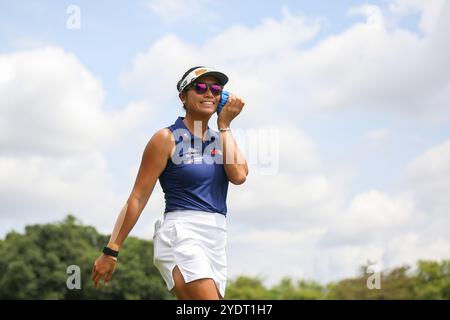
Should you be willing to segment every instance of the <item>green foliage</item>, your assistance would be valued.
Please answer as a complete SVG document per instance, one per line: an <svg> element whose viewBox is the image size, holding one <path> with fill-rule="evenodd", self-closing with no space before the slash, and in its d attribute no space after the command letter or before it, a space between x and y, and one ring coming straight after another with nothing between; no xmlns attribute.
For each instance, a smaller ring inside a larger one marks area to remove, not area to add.
<svg viewBox="0 0 450 320"><path fill-rule="evenodd" d="M450 260L442 261L441 263L432 261L426 261L420 260L418 263L418 270L415 287L415 293L418 298L423 299L443 299L447 300L450 299Z"/></svg>
<svg viewBox="0 0 450 320"><path fill-rule="evenodd" d="M233 280L228 282L226 294L226 299L247 299L296 300L326 299L326 295L325 288L319 284L313 281L298 281L295 285L291 278L285 278L280 281L280 283L269 289L264 286L261 279L257 277L240 276Z"/></svg>
<svg viewBox="0 0 450 320"><path fill-rule="evenodd" d="M57 224L35 225L26 226L24 235L11 231L0 243L0 299L174 299L173 295L169 293L161 276L153 264L153 242L132 237L128 237L123 246L115 272L108 286L95 289L91 280L91 272L94 261L100 255L101 249L108 240L109 236L99 234L93 227L85 226L70 214L65 220ZM304 280L294 282L291 278L285 278L271 288L267 288L260 277L240 276L228 282L225 299L281 299L285 300L302 299L450 299L450 259L440 262L419 260L415 272L408 266L403 266L381 272L380 279L381 289L369 289L367 284L373 274L366 271L371 262L360 267L360 275L323 286L317 282ZM67 278L71 275L66 273L69 265L78 265L81 271L81 290L69 290L66 285Z"/></svg>
<svg viewBox="0 0 450 320"><path fill-rule="evenodd" d="M371 274L363 274L358 277L350 279L346 279L328 285L329 292L328 299L374 299L395 300L402 299L406 300L419 299L450 299L450 260L445 260L441 262L427 261L419 261L415 272L411 271L409 266L404 266L385 271L381 273L380 289L369 289L367 285L367 281ZM366 270L365 265L361 269Z"/></svg>
<svg viewBox="0 0 450 320"><path fill-rule="evenodd" d="M298 281L294 284L290 278L283 278L278 285L275 286L270 289L272 299L291 300L308 300L325 299L326 295L325 288L317 282L304 280Z"/></svg>
<svg viewBox="0 0 450 320"><path fill-rule="evenodd" d="M153 247L152 242L130 237L125 242L116 270L108 286L95 289L90 277L94 261L101 254L101 249L107 242L109 237L98 234L94 228L82 225L70 214L63 222L56 224L26 226L24 235L14 232L9 233L4 240L0 240L0 299L167 299L172 297L166 288L164 283L157 270L153 265ZM66 285L66 281L70 274L65 273L69 265L76 265L80 267L81 273L81 290L69 290Z"/></svg>
<svg viewBox="0 0 450 320"><path fill-rule="evenodd" d="M228 282L226 291L225 298L233 300L236 299L242 299L246 300L253 299L272 299L269 291L263 284L261 279L257 277L240 276L236 279Z"/></svg>

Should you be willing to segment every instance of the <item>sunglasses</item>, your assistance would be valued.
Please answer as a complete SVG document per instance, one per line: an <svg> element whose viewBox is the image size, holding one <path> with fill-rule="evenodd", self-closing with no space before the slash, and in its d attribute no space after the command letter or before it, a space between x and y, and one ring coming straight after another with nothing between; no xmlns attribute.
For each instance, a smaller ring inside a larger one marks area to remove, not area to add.
<svg viewBox="0 0 450 320"><path fill-rule="evenodd" d="M195 90L197 94L202 94L206 93L208 89L209 89L214 96L217 96L221 94L223 89L222 85L216 84L198 83L194 83L191 87Z"/></svg>

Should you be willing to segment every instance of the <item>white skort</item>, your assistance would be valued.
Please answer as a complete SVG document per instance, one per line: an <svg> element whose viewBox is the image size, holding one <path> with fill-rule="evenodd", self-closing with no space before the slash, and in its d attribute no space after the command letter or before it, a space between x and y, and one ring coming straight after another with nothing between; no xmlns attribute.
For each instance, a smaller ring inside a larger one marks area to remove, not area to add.
<svg viewBox="0 0 450 320"><path fill-rule="evenodd" d="M227 277L227 259L226 255L227 237L226 218L223 214L200 211L188 210L180 210L166 213L163 218L156 221L155 226L155 230L153 238L154 242L154 264L160 272L166 283L168 290L172 290L175 284L172 271L177 265L186 283L199 279L212 277L222 297L225 297L225 292Z"/></svg>

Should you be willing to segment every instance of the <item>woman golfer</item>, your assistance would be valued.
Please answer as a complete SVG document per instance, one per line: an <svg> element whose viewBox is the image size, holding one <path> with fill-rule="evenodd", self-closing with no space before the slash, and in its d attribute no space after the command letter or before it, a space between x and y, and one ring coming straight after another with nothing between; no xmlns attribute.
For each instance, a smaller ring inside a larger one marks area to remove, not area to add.
<svg viewBox="0 0 450 320"><path fill-rule="evenodd" d="M161 129L155 133L146 146L134 186L130 195L119 215L109 242L103 250L103 254L95 261L91 277L97 288L102 278L105 284L109 281L115 269L118 253L125 239L136 223L149 198L158 179L165 195L165 208L164 217L155 223L154 244L154 263L160 272L169 290L173 290L178 299L224 299L227 276L226 238L227 234L226 223L227 206L226 201L229 182L238 185L244 183L248 174L247 162L238 147L231 133L230 124L242 111L244 104L242 99L232 94L229 95L228 101L218 115L217 124L219 131L214 131L209 128L208 123L211 117L217 110L224 85L228 82L228 77L223 73L207 67L200 66L189 69L177 83L177 88L186 113L184 117L179 117L171 126Z"/></svg>

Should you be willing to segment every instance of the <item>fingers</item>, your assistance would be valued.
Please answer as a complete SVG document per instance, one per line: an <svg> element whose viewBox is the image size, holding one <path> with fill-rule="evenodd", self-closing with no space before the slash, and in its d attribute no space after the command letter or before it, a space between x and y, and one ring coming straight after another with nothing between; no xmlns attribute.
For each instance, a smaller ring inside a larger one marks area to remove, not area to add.
<svg viewBox="0 0 450 320"><path fill-rule="evenodd" d="M94 264L92 272L92 274L91 278L94 283L95 287L98 288L99 282L102 277L101 273L99 272L98 272L96 264Z"/></svg>
<svg viewBox="0 0 450 320"><path fill-rule="evenodd" d="M101 281L103 279L104 284L107 285L111 278L114 271L114 268L112 271L108 272L109 271L103 272L98 271L96 265L94 265L91 278L96 288L98 288Z"/></svg>
<svg viewBox="0 0 450 320"><path fill-rule="evenodd" d="M230 108L236 108L240 111L245 104L245 103L243 99L233 94L232 93L229 97Z"/></svg>
<svg viewBox="0 0 450 320"><path fill-rule="evenodd" d="M241 112L245 103L242 98L239 97L234 94L230 93L228 100L222 111L219 115L218 120L218 125L219 123L223 126L229 126L229 125Z"/></svg>
<svg viewBox="0 0 450 320"><path fill-rule="evenodd" d="M106 286L110 280L112 276L112 273L114 272L110 272L106 274L105 277L104 282Z"/></svg>
<svg viewBox="0 0 450 320"><path fill-rule="evenodd" d="M91 274L91 279L95 284L95 280L98 274L96 269L96 265L94 264Z"/></svg>
<svg viewBox="0 0 450 320"><path fill-rule="evenodd" d="M95 264L94 264L91 271L91 280L93 280L95 271Z"/></svg>
<svg viewBox="0 0 450 320"><path fill-rule="evenodd" d="M93 280L95 287L98 288L99 284L100 279L101 281L102 276L97 272Z"/></svg>

